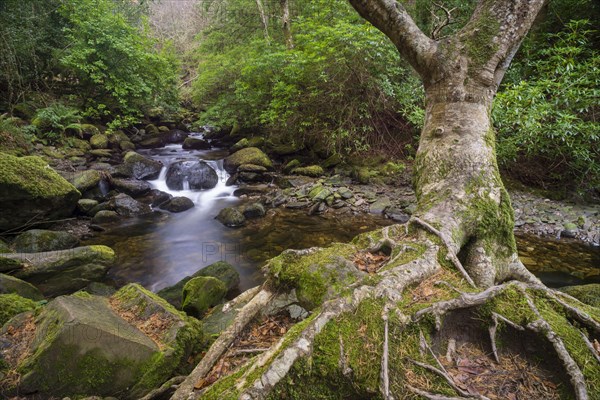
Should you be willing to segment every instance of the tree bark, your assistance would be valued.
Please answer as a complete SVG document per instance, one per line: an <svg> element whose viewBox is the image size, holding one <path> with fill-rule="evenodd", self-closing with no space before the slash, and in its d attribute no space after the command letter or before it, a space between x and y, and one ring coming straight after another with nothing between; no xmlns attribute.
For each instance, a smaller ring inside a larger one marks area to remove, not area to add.
<svg viewBox="0 0 600 400"><path fill-rule="evenodd" d="M268 27L268 18L266 14L262 0L255 0L257 7L261 20L263 27L265 39L269 44L270 42L270 37Z"/></svg>
<svg viewBox="0 0 600 400"><path fill-rule="evenodd" d="M289 4L289 0L281 0L282 14L282 26L285 40L287 49L293 49L294 45L293 42L293 38L291 30L291 24Z"/></svg>

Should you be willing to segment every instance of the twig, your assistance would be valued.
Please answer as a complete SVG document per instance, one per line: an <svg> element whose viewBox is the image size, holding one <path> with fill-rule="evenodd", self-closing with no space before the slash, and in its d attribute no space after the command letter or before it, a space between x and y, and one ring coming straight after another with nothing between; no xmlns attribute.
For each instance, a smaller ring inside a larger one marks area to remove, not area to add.
<svg viewBox="0 0 600 400"><path fill-rule="evenodd" d="M439 39L438 36L443 28L450 25L454 23L451 13L457 9L455 8L449 9L445 7L441 4L434 2L433 1L433 5L440 9L444 11L445 15L445 19L443 22L439 22L441 18L432 10L431 11L432 16L436 19L437 23L433 28L431 34L431 38L435 40Z"/></svg>
<svg viewBox="0 0 600 400"><path fill-rule="evenodd" d="M586 335L582 332L580 332L581 335L586 345L593 355L598 362L599 364L600 362L600 355L596 349Z"/></svg>
<svg viewBox="0 0 600 400"><path fill-rule="evenodd" d="M441 232L426 222L417 217L412 217L411 220L422 226L424 228L431 233L439 237L442 241L446 247L448 251L446 258L453 263L453 264L459 271L470 285L475 288L477 288L477 286L464 268L462 264L454 252L444 236Z"/></svg>
<svg viewBox="0 0 600 400"><path fill-rule="evenodd" d="M489 327L489 332L492 349L494 357L497 363L500 363L500 361L497 350L496 339L496 334L499 320L507 324L515 329L520 331L524 331L526 329L521 326L511 321L505 317L495 312L492 312L492 319L494 323L493 325Z"/></svg>
<svg viewBox="0 0 600 400"><path fill-rule="evenodd" d="M410 385L406 385L407 388L414 393L424 397L430 400L465 400L469 398L461 397L450 397L437 394L430 393L416 388Z"/></svg>
<svg viewBox="0 0 600 400"><path fill-rule="evenodd" d="M381 388L385 400L392 400L389 389L389 359L388 336L389 332L388 327L388 308L387 304L384 308L382 318L384 322L384 334L383 353L382 357L381 378L382 379Z"/></svg>

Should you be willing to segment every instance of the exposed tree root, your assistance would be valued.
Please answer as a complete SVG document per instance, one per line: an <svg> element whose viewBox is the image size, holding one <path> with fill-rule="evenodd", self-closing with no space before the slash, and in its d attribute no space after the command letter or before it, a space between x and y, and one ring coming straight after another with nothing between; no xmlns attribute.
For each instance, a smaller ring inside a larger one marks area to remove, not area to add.
<svg viewBox="0 0 600 400"><path fill-rule="evenodd" d="M349 287L349 293L325 302L313 311L312 315L295 330L290 332L269 349L251 360L239 373L234 385L236 398L247 400L265 398L281 382L299 359L313 356L316 339L329 323L345 315L353 315L360 305L369 299L385 299L381 316L383 333L375 347L380 349L379 391L385 400L398 398L399 385L392 383L392 374L397 374L397 360L392 361L392 345L398 346L395 335L410 326L431 326L428 321L434 320L433 328L440 333L449 314L463 310L478 310L494 302L500 295L515 296L515 290L526 300L527 321L520 320L520 314L513 318L494 308L488 311L489 324L487 336L484 331L483 342L489 342L496 365L502 364L497 343L498 330L508 327L519 332L531 332L539 341L550 345L568 377L577 400L587 400L589 396L584 374L559 336L538 309L530 294L536 296L535 300L559 309L571 318L563 320L568 326L572 320L596 333L600 333L600 323L583 310L571 305L575 300L535 282L512 281L490 287L480 292L470 293L469 288L454 275L445 275L450 281L438 279L437 274L444 270L436 259L440 248L429 240L421 239L425 246L425 252L417 258L397 266L393 256L387 262L392 268L379 270L375 284L366 285L360 281ZM230 345L236 336L271 299L272 293L263 287L241 311L230 328L221 335L192 373L179 387L172 399L179 400L201 398L204 392L194 391L195 383L204 378ZM490 399L485 395L465 390L444 365L421 331L420 337L421 361L418 354L410 357L403 356L405 361L404 368L414 364L437 377L459 397L449 397L421 383L409 381L402 384L402 390L408 390L427 399L439 400ZM415 308L408 318L397 305L412 303L403 296L408 286L434 280L434 285L451 289L442 291L446 297L457 292L457 297L430 303L430 296L423 296L419 288L418 303L426 306L421 309ZM339 344L339 359L335 365L345 379L352 380L358 370L349 360L348 338L336 335L334 340ZM382 239L371 242L368 251L378 251L387 246L393 252L405 244L392 235L403 236L393 227L381 229ZM590 338L582 332L582 340L599 364L600 357ZM456 341L450 338L447 342L446 361L450 363L456 353ZM416 218L416 223L445 242L436 230ZM474 284L466 272L461 274L470 285ZM452 265L459 269L460 260L451 258ZM427 359L434 360L436 365L428 364ZM392 327L392 315L397 329ZM506 302L506 296L497 301ZM301 254L313 254L311 250Z"/></svg>

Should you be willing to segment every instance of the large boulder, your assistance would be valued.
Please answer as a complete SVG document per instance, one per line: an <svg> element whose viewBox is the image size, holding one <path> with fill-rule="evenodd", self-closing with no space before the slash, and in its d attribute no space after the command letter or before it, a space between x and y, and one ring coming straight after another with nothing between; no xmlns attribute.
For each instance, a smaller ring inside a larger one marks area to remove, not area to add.
<svg viewBox="0 0 600 400"><path fill-rule="evenodd" d="M144 139L139 142L138 145L143 148L158 148L163 147L167 144L168 134L166 133L157 133L155 134L151 134L144 137Z"/></svg>
<svg viewBox="0 0 600 400"><path fill-rule="evenodd" d="M204 277L196 277L187 282L183 287L182 300L182 309L190 315L199 317L203 316L208 309L220 303L224 298L227 292L225 284L219 279L212 277L202 276Z"/></svg>
<svg viewBox="0 0 600 400"><path fill-rule="evenodd" d="M181 308L181 304L183 288L187 282L196 277L208 276L216 278L223 282L228 292L235 290L238 288L240 281L240 276L236 269L230 264L224 261L219 261L209 265L190 276L183 279L174 285L160 290L157 294L179 309Z"/></svg>
<svg viewBox="0 0 600 400"><path fill-rule="evenodd" d="M189 183L189 189L207 189L214 188L218 182L218 176L214 169L206 163L202 161L180 161L170 165L167 171L166 178L166 183L170 190L184 190L184 182Z"/></svg>
<svg viewBox="0 0 600 400"><path fill-rule="evenodd" d="M261 166L270 169L273 167L270 159L263 151L255 147L247 147L249 148L244 148L225 158L224 163L224 168L230 173L235 173L238 167L244 164L251 164Z"/></svg>
<svg viewBox="0 0 600 400"><path fill-rule="evenodd" d="M116 168L113 176L121 176L138 179L156 179L159 175L163 166L159 161L153 160L143 156L138 153L131 151L124 156L124 163Z"/></svg>
<svg viewBox="0 0 600 400"><path fill-rule="evenodd" d="M22 280L14 277L10 275L0 274L0 294L16 294L22 297L33 300L37 301L44 300L43 294L34 286L29 283Z"/></svg>
<svg viewBox="0 0 600 400"><path fill-rule="evenodd" d="M33 253L69 249L75 247L79 244L78 238L68 232L34 229L20 234L13 243L15 251L21 253Z"/></svg>
<svg viewBox="0 0 600 400"><path fill-rule="evenodd" d="M168 133L167 137L167 141L170 143L180 143L184 141L189 135L189 133L179 129L173 129Z"/></svg>
<svg viewBox="0 0 600 400"><path fill-rule="evenodd" d="M104 277L108 269L114 264L115 254L113 250L105 246L96 245L79 247L73 249L38 253L19 253L3 254L1 258L23 263L21 267L13 271L12 275L33 284L46 296L51 297L74 292L85 287L92 282L100 280Z"/></svg>
<svg viewBox="0 0 600 400"><path fill-rule="evenodd" d="M179 374L187 372L185 367L191 354L200 350L204 343L200 323L175 310L161 299L137 285L127 285L109 299L84 293L56 298L36 317L23 313L7 323L0 338L14 349L21 348L27 357L10 357L10 349L5 361L21 374L19 386L12 389L20 395L33 393L44 398L71 396L78 398L88 396L111 396L123 399L137 399L159 386L175 373ZM16 333L27 329L34 340L25 341Z"/></svg>
<svg viewBox="0 0 600 400"><path fill-rule="evenodd" d="M57 219L71 215L75 209L77 202L81 196L77 189L51 168L41 158L33 156L27 157L16 157L0 152L0 211L0 230L6 230L22 226L36 221Z"/></svg>
<svg viewBox="0 0 600 400"><path fill-rule="evenodd" d="M109 140L107 136L103 134L99 133L92 136L89 141L93 149L107 149L109 145Z"/></svg>

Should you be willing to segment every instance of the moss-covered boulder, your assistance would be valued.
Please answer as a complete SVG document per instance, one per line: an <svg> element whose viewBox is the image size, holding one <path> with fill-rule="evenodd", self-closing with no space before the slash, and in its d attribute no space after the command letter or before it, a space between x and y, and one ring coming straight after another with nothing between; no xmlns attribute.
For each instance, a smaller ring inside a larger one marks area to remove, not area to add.
<svg viewBox="0 0 600 400"><path fill-rule="evenodd" d="M103 134L96 134L91 137L89 141L92 148L95 149L107 149L109 146L109 140L107 136Z"/></svg>
<svg viewBox="0 0 600 400"><path fill-rule="evenodd" d="M138 179L155 179L158 177L163 166L160 162L145 157L135 152L131 151L124 156L124 163L115 169L113 176L120 176Z"/></svg>
<svg viewBox="0 0 600 400"><path fill-rule="evenodd" d="M224 225L230 227L240 227L246 224L246 219L244 215L238 208L234 207L226 207L220 211L216 218L220 222Z"/></svg>
<svg viewBox="0 0 600 400"><path fill-rule="evenodd" d="M247 204L241 207L241 211L245 218L249 219L258 218L264 217L266 214L266 210L263 204L258 202Z"/></svg>
<svg viewBox="0 0 600 400"><path fill-rule="evenodd" d="M111 186L118 191L134 197L142 196L149 192L153 188L148 182L141 180L137 180L123 179L113 178L110 182Z"/></svg>
<svg viewBox="0 0 600 400"><path fill-rule="evenodd" d="M81 124L80 127L83 139L89 139L95 135L96 135L100 134L100 130L95 126L90 124Z"/></svg>
<svg viewBox="0 0 600 400"><path fill-rule="evenodd" d="M317 165L310 165L312 166L300 167L296 168L291 171L292 174L313 177L318 177L323 175L324 171L322 167Z"/></svg>
<svg viewBox="0 0 600 400"><path fill-rule="evenodd" d="M16 277L37 286L44 295L51 297L74 292L85 287L90 283L102 279L115 260L115 254L113 250L105 246L96 245L79 247L73 249L38 253L19 253L3 254L2 257L15 261L25 263L25 267L19 269L12 274Z"/></svg>
<svg viewBox="0 0 600 400"><path fill-rule="evenodd" d="M219 261L209 265L190 276L183 279L174 285L160 290L157 294L164 299L180 310L182 305L181 301L182 299L183 288L187 282L196 277L208 276L216 278L223 282L228 292L237 289L240 282L240 278L239 274L232 265L224 261Z"/></svg>
<svg viewBox="0 0 600 400"><path fill-rule="evenodd" d="M564 287L560 289L562 291L576 298L582 302L596 307L600 307L600 284L586 284L588 285L570 286Z"/></svg>
<svg viewBox="0 0 600 400"><path fill-rule="evenodd" d="M149 135L142 140L137 144L143 148L157 148L164 147L167 142L167 137L168 133L159 133L155 134Z"/></svg>
<svg viewBox="0 0 600 400"><path fill-rule="evenodd" d="M13 293L11 294L0 294L0 328L8 321L15 316L19 314L24 312L33 310L37 307L37 303L31 299L25 298L17 294ZM0 361L2 360L0 357Z"/></svg>
<svg viewBox="0 0 600 400"><path fill-rule="evenodd" d="M120 193L112 198L108 201L108 205L111 209L115 211L121 216L129 217L134 216L146 214L152 212L152 210L150 206L144 203L138 201L134 199L130 196L124 193Z"/></svg>
<svg viewBox="0 0 600 400"><path fill-rule="evenodd" d="M69 249L75 247L79 244L79 239L75 236L67 232L35 229L24 232L15 238L14 245L15 251L21 253L33 253Z"/></svg>
<svg viewBox="0 0 600 400"><path fill-rule="evenodd" d="M27 357L9 357L13 369L20 374L20 383L12 392L22 394L36 393L44 398L59 397L112 396L123 399L137 399L159 386L173 375L187 373L187 362L190 355L201 350L205 342L199 322L184 315L153 294L138 285L128 285L116 293L109 299L84 293L60 297L53 301L35 318L28 316L15 318L9 322L0 337L9 344L26 352ZM35 337L29 342L23 341L22 336L9 334L26 329Z"/></svg>
<svg viewBox="0 0 600 400"><path fill-rule="evenodd" d="M234 144L230 149L230 151L234 153L244 148L250 147L249 146L249 141L247 138L243 138Z"/></svg>
<svg viewBox="0 0 600 400"><path fill-rule="evenodd" d="M29 283L10 275L0 274L0 294L16 294L22 297L33 300L38 301L45 299L40 291L34 286ZM0 322L0 327L2 324Z"/></svg>
<svg viewBox="0 0 600 400"><path fill-rule="evenodd" d="M224 160L224 168L230 173L236 172L237 168L241 165L246 164L252 164L262 166L268 169L272 169L272 163L268 156L264 152L259 149L255 147L249 147L240 150L229 156Z"/></svg>
<svg viewBox="0 0 600 400"><path fill-rule="evenodd" d="M227 288L223 282L216 278L208 276L202 276L191 279L184 285L182 295L182 309L190 315L201 317L210 308L220 303L224 298L227 292Z"/></svg>
<svg viewBox="0 0 600 400"><path fill-rule="evenodd" d="M0 231L18 227L36 221L56 219L72 215L80 196L78 190L51 168L41 158L33 156L27 157L16 157L0 152L0 210Z"/></svg>
<svg viewBox="0 0 600 400"><path fill-rule="evenodd" d="M301 166L301 162L299 160L295 159L294 159L290 161L283 167L283 172L287 174L288 173Z"/></svg>
<svg viewBox="0 0 600 400"><path fill-rule="evenodd" d="M337 243L327 248L313 248L305 250L285 250L281 255L270 260L265 269L271 280L283 289L296 289L296 293L301 306L307 310L311 310L320 305L325 301L341 294L351 284L365 276L364 272L359 271L350 259L358 251L354 245Z"/></svg>

